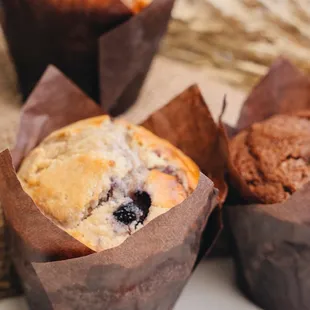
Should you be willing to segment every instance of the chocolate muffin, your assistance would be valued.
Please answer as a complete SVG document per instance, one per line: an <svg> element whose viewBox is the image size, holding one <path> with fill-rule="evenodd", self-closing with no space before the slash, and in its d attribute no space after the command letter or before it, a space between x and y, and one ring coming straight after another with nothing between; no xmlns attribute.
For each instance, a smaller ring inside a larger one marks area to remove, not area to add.
<svg viewBox="0 0 310 310"><path fill-rule="evenodd" d="M22 164L18 174L21 183L24 189L32 198L42 213L58 226L87 246L95 251L100 251L120 245L131 235L158 216L166 212L186 199L196 188L199 178L199 170L195 163L174 146L141 127L133 125L121 120L114 120L107 116L102 116L81 121L57 131L48 136L39 146L32 151Z"/></svg>
<svg viewBox="0 0 310 310"><path fill-rule="evenodd" d="M292 115L276 115L262 122L253 124L251 127L241 132L230 141L230 148L232 163L234 167L248 186L250 190L261 202L266 204L282 202L289 198L294 192L310 181L310 112L306 111L294 116Z"/></svg>

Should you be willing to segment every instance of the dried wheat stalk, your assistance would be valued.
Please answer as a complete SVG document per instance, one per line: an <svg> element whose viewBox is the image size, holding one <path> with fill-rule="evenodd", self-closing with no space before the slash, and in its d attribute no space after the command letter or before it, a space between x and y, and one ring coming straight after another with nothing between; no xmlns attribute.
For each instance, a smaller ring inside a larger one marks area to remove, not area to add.
<svg viewBox="0 0 310 310"><path fill-rule="evenodd" d="M212 68L211 74L221 78L233 84L249 88L260 76L264 74L271 63L277 56L283 55L289 58L299 67L307 72L310 72L310 64L308 60L310 52L310 0L283 0L279 1L273 0L178 0L173 14L174 19L170 27L168 36L163 45L162 52L166 56L199 65L203 65Z"/></svg>

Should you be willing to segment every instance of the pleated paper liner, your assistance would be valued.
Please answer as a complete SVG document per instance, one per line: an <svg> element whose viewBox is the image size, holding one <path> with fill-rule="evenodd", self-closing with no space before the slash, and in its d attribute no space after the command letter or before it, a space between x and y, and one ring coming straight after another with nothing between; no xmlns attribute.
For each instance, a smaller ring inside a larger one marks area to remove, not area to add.
<svg viewBox="0 0 310 310"><path fill-rule="evenodd" d="M141 229L119 246L99 253L95 253L60 229L42 214L31 199L22 189L15 172L12 162L18 167L23 158L50 132L75 121L103 113L95 103L91 100L54 67L49 67L25 105L23 109L16 147L12 152L13 160L8 149L0 155L0 195L10 236L13 261L22 281L28 301L32 309L113 309L171 309L182 290L201 254L208 250L201 240L211 213L218 204L217 193L211 181L202 173L197 188L190 197L167 213L157 218ZM212 222L212 237L216 236L220 228ZM193 89L188 89L180 98L179 106L183 105L182 96ZM182 139L181 135L175 141L178 145ZM173 131L179 131L177 126ZM69 105L73 101L75 105Z"/></svg>
<svg viewBox="0 0 310 310"><path fill-rule="evenodd" d="M151 115L142 125L157 135L167 140L178 147L198 164L202 172L208 176L214 183L216 188L219 189L218 203L217 207L211 215L208 227L203 236L203 243L201 256L205 255L204 249L209 248L208 255L217 256L227 254L226 238L223 238L220 234L223 228L222 219L222 206L226 198L228 189L225 179L225 172L227 169L227 139L225 129L214 121L198 87L199 86L193 85L161 109ZM224 103L223 110L226 108Z"/></svg>
<svg viewBox="0 0 310 310"><path fill-rule="evenodd" d="M274 204L259 204L258 198L251 191L231 163L230 168L230 196L236 205L225 208L227 228L232 244L232 250L235 258L239 283L245 292L253 301L266 310L305 310L310 309L310 190L310 183L296 192L285 202ZM241 130L277 114L298 114L300 110L310 110L310 79L299 72L291 63L284 59L279 59L272 66L269 72L254 89L244 104L237 127L237 131Z"/></svg>
<svg viewBox="0 0 310 310"><path fill-rule="evenodd" d="M14 62L18 77L20 88L25 100L50 64L54 65L63 72L94 100L101 103L106 110L116 110L112 113L120 113L134 103L148 71L161 39L166 30L174 0L153 0L150 5L135 13L131 10L120 0L95 0L91 1L69 0L5 0L1 1L3 13L3 27L8 43L10 53Z"/></svg>

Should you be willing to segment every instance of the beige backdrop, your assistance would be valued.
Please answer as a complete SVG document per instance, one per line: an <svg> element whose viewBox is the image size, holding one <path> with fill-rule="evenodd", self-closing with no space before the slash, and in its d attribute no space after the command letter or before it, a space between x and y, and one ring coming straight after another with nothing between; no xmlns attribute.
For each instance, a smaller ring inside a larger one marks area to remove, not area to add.
<svg viewBox="0 0 310 310"><path fill-rule="evenodd" d="M300 68L310 73L309 51L310 47L310 0L304 0L180 0L176 0L176 4L173 14L174 19L170 26L169 34L162 49L162 53L172 58L208 67L211 75L214 79L221 80L248 90L266 70L277 56L284 55L292 61Z"/></svg>

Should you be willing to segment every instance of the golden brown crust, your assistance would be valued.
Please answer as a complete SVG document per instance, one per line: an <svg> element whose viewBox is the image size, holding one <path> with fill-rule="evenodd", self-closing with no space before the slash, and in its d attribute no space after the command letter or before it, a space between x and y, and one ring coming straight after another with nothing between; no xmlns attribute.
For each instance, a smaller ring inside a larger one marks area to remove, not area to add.
<svg viewBox="0 0 310 310"><path fill-rule="evenodd" d="M147 192L151 194L152 198L152 204L159 207L166 208L171 208L179 204L187 198L187 194L184 188L178 181L176 177L162 172L155 169L150 171L148 178L146 182L147 184L146 188Z"/></svg>
<svg viewBox="0 0 310 310"><path fill-rule="evenodd" d="M153 1L151 0L122 0L123 3L135 13L138 13L148 6Z"/></svg>
<svg viewBox="0 0 310 310"><path fill-rule="evenodd" d="M106 115L81 121L61 129L51 134L36 148L29 155L22 164L18 174L24 189L32 198L43 213L63 229L92 249L99 251L120 244L128 237L128 230L118 226L111 216L117 207L127 202L131 193L135 191L148 191L152 199L152 204L149 215L146 219L145 223L168 210L183 201L197 187L199 175L199 169L190 159L168 142L157 137L144 128L130 124L122 120L113 120ZM100 221L104 218L108 221L111 229L103 229L104 224ZM100 242L96 240L95 236L100 236Z"/></svg>
<svg viewBox="0 0 310 310"><path fill-rule="evenodd" d="M234 166L253 193L264 203L275 203L284 201L288 198L297 190L310 181L310 131L309 110L296 115L277 115L263 122L254 124L250 128L239 133L230 143L230 150Z"/></svg>

